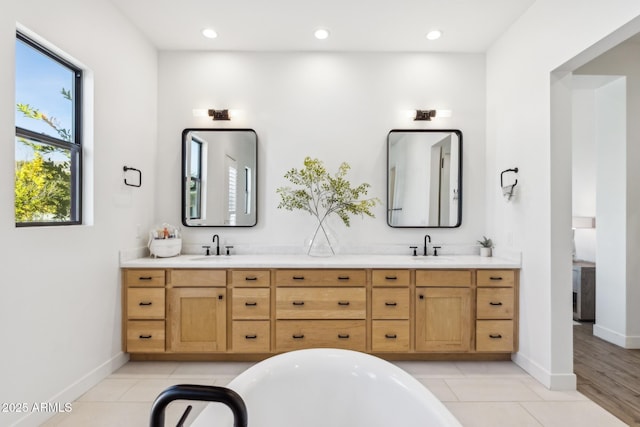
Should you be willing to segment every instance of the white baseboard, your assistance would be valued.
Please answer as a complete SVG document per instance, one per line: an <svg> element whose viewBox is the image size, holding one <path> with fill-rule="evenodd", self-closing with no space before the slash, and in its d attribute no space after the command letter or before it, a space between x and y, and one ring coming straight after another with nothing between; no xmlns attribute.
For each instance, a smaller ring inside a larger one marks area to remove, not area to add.
<svg viewBox="0 0 640 427"><path fill-rule="evenodd" d="M625 335L602 326L602 325L596 323L593 327L593 335L614 344L626 349L640 349L640 336L633 336Z"/></svg>
<svg viewBox="0 0 640 427"><path fill-rule="evenodd" d="M129 358L128 354L121 352L105 362L47 400L47 402L57 403L63 406L66 403L70 403L74 401L109 375L128 362ZM12 427L23 427L40 425L48 419L57 414L57 412L31 412L26 416L17 421Z"/></svg>
<svg viewBox="0 0 640 427"><path fill-rule="evenodd" d="M640 336L627 336L625 349L640 349Z"/></svg>
<svg viewBox="0 0 640 427"><path fill-rule="evenodd" d="M555 390L559 391L564 390L576 390L577 380L575 373L565 373L553 374L534 361L519 353L517 353L512 356L513 361L538 381L551 390Z"/></svg>

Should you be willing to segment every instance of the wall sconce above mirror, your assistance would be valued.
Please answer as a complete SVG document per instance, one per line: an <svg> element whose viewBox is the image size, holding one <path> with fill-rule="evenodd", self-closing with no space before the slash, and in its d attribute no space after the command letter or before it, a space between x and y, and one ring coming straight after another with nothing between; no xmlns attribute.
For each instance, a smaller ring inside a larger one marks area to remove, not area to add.
<svg viewBox="0 0 640 427"><path fill-rule="evenodd" d="M462 218L462 132L458 130L393 130L388 133L387 170L387 224L392 227L437 228L451 228L460 226Z"/></svg>
<svg viewBox="0 0 640 427"><path fill-rule="evenodd" d="M210 109L208 111L208 116L213 118L211 119L215 121L218 120L230 120L229 111L230 110L224 109L220 110Z"/></svg>
<svg viewBox="0 0 640 427"><path fill-rule="evenodd" d="M255 226L257 222L257 133L251 129L184 129L182 136L182 221L185 226L196 227L246 227Z"/></svg>
<svg viewBox="0 0 640 427"><path fill-rule="evenodd" d="M447 117L451 117L452 113L451 110L444 110L438 109L440 110L432 109L423 110L417 109L419 110L415 110L415 114L414 121L430 121L434 118L438 117L439 118Z"/></svg>

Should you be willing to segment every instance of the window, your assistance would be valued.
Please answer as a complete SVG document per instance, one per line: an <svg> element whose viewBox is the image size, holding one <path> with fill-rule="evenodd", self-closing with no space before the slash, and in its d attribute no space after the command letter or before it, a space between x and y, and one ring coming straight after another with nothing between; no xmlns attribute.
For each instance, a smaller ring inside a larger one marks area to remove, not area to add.
<svg viewBox="0 0 640 427"><path fill-rule="evenodd" d="M226 183L227 192L226 215L225 225L236 225L237 178L237 160L234 159L227 154L225 160L227 172Z"/></svg>
<svg viewBox="0 0 640 427"><path fill-rule="evenodd" d="M252 177L251 172L251 168L246 165L244 169L245 171L245 189L244 193L245 201L244 206L245 204L244 214L248 216L251 212L251 197L252 199L251 191L252 193L251 187Z"/></svg>
<svg viewBox="0 0 640 427"><path fill-rule="evenodd" d="M15 171L15 226L58 225L81 224L81 178L82 174L81 105L82 70L19 32L16 38L16 62Z"/></svg>
<svg viewBox="0 0 640 427"><path fill-rule="evenodd" d="M190 166L191 167L189 185L189 219L202 219L202 168L203 142L198 139L194 136L192 136L190 147L190 153L191 157Z"/></svg>

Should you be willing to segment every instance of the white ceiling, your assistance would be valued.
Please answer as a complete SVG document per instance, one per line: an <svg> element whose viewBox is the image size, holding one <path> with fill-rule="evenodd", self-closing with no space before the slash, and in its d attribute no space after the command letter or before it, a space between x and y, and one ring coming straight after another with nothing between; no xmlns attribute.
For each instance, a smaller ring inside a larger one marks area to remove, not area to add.
<svg viewBox="0 0 640 427"><path fill-rule="evenodd" d="M302 0L111 0L141 31L159 50L231 50L254 51L397 51L484 52L535 0L324 0L320 1ZM328 28L331 34L327 40L322 41L314 39L313 32L319 27ZM214 28L220 35L215 40L205 39L200 32L206 27ZM440 40L430 42L425 36L428 31L438 28L444 33Z"/></svg>

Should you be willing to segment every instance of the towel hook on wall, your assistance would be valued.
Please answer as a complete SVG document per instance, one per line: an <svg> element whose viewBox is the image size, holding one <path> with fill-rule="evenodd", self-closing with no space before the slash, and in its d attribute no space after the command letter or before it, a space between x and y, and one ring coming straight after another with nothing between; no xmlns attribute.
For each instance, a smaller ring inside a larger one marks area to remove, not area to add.
<svg viewBox="0 0 640 427"><path fill-rule="evenodd" d="M514 189L518 182L517 177L515 180L513 184L507 185L505 187L503 180L503 176L505 173L512 172L517 174L520 168L516 167L514 168L507 169L502 171L500 177L500 183L504 197L509 201L513 195Z"/></svg>
<svg viewBox="0 0 640 427"><path fill-rule="evenodd" d="M141 187L141 184L142 174L140 170L132 167L124 166L123 169L124 172L132 171L137 172L138 176L138 183L136 184L128 182L126 177L125 175L124 181L125 185L136 187Z"/></svg>

